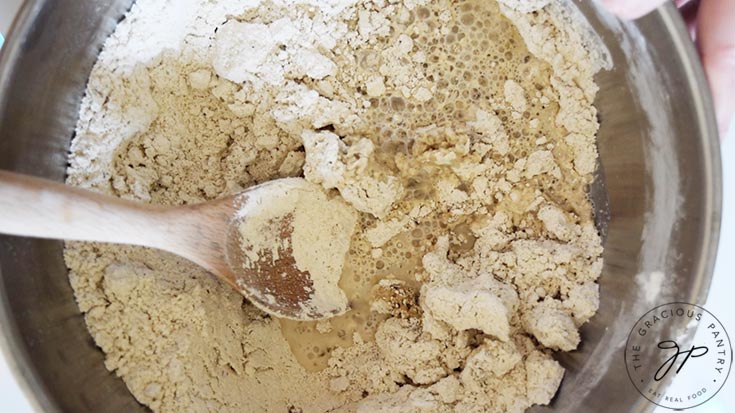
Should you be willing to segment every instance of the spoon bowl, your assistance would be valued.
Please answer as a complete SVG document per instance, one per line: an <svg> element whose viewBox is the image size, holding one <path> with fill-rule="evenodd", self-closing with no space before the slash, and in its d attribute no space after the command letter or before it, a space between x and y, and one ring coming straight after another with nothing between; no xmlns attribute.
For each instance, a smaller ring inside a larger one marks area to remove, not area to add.
<svg viewBox="0 0 735 413"><path fill-rule="evenodd" d="M294 220L309 211L349 211L342 201L328 198L320 187L299 178L276 180L253 187L241 193L202 204L168 207L138 203L36 178L0 171L0 233L31 237L139 245L168 251L200 265L233 287L261 309L278 317L299 320L320 320L344 313L348 309L347 300L338 286L341 268L354 227L354 220L333 220L317 228L318 235L307 249L303 262L336 247L337 264L324 271L321 267L300 264L295 255L293 238L304 231L294 228Z"/></svg>
<svg viewBox="0 0 735 413"><path fill-rule="evenodd" d="M329 199L319 186L297 178L277 180L262 184L234 197L232 203L237 210L230 222L227 232L226 261L232 273L234 287L239 290L256 305L282 318L302 320L312 320L328 318L344 313L348 308L347 298L338 285L341 276L343 263L356 222L356 216L346 204L337 198Z"/></svg>

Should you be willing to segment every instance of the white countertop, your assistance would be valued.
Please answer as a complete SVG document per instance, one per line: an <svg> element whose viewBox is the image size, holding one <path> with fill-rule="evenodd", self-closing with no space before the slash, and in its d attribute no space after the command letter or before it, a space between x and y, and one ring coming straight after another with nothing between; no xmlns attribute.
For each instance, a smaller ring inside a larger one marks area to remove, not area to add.
<svg viewBox="0 0 735 413"><path fill-rule="evenodd" d="M724 197L723 212L733 211L730 215L723 213L723 217L718 256L714 277L708 300L705 307L719 318L723 325L735 333L735 311L733 311L731 292L735 290L735 254L731 254L735 249L735 122L733 124L722 148L724 185ZM19 388L1 354L0 357L0 401L3 411L15 413L31 413L32 410L25 396ZM729 413L735 410L735 378L730 378L723 389L712 400L697 408L687 410L688 413ZM9 26L16 9L23 0L0 0L0 33L4 33ZM665 409L656 410L662 413L672 411Z"/></svg>

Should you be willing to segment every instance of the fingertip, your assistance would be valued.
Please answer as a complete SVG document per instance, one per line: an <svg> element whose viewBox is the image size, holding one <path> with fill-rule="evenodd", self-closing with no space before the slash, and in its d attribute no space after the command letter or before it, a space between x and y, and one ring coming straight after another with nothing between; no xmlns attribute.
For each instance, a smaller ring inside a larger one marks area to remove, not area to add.
<svg viewBox="0 0 735 413"><path fill-rule="evenodd" d="M723 139L735 112L735 31L732 23L735 19L735 3L731 0L710 0L701 3L698 20L698 40L702 60L711 88L721 135Z"/></svg>
<svg viewBox="0 0 735 413"><path fill-rule="evenodd" d="M714 93L714 97L716 109L716 114L720 135L720 139L724 139L728 134L731 128L735 127L735 94L731 91L726 91L722 90L718 93ZM731 86L735 83L735 82L731 82Z"/></svg>
<svg viewBox="0 0 735 413"><path fill-rule="evenodd" d="M735 129L735 122L722 120L718 120L719 132L719 138L721 142L725 140L730 134L731 130Z"/></svg>

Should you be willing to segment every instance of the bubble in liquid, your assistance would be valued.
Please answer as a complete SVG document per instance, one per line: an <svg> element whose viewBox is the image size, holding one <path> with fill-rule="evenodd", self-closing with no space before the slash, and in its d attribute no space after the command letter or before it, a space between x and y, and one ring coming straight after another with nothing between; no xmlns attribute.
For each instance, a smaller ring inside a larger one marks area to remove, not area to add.
<svg viewBox="0 0 735 413"><path fill-rule="evenodd" d="M401 111L405 109L406 108L406 104L403 98L397 97L391 97L390 101L390 105L393 110L396 111Z"/></svg>
<svg viewBox="0 0 735 413"><path fill-rule="evenodd" d="M470 25L475 22L475 17L473 14L469 13L466 14L465 14L460 18L460 22L465 25Z"/></svg>

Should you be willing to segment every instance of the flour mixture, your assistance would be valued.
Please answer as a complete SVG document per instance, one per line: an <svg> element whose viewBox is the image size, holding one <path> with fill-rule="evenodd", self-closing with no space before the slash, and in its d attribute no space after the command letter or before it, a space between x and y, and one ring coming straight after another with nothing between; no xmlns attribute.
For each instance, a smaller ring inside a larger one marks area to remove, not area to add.
<svg viewBox="0 0 735 413"><path fill-rule="evenodd" d="M121 377L135 397L156 412L521 412L535 404L549 404L565 374L553 354L577 349L581 339L577 330L597 312L602 248L586 192L596 165L595 72L607 65L607 56L584 26L562 2L494 0L138 0L103 48L90 79L70 157L68 183L129 199L165 205L191 204L215 199L276 178L301 177L321 187L348 211L340 219L330 210L311 211L304 232L311 235L343 218L356 229L348 245L311 253L347 257L329 268L342 268L339 286L351 308L343 315L321 322L284 321L267 316L202 269L171 254L135 247L68 242L66 252L71 282L91 334L106 355L106 367Z"/></svg>

